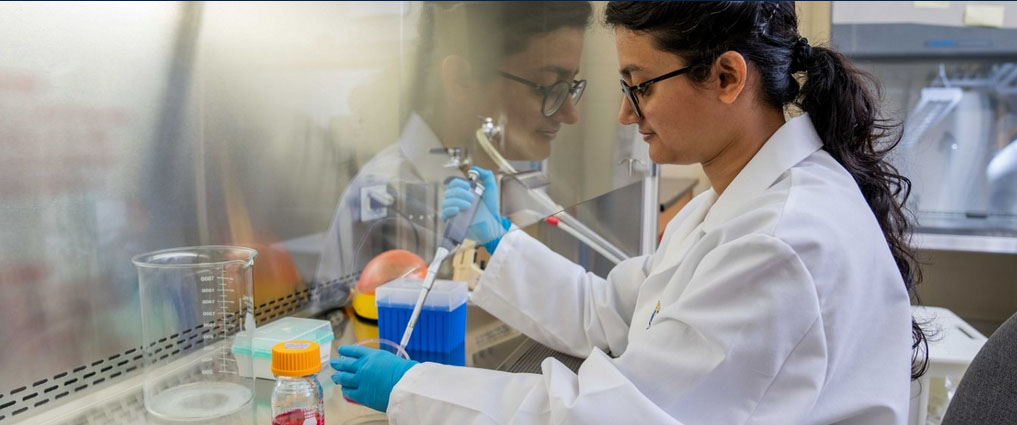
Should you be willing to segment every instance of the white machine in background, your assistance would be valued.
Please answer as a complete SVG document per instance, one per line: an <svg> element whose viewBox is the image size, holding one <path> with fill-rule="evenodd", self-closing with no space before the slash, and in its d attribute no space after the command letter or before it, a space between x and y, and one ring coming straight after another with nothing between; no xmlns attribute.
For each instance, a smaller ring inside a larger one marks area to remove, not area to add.
<svg viewBox="0 0 1017 425"><path fill-rule="evenodd" d="M880 109L890 121L904 120L900 144L890 154L891 161L912 184L908 206L917 220L915 243L923 249L1017 254L1017 204L1004 199L1016 182L1011 178L1000 178L999 166L1006 164L1007 147L1017 135L1017 60L1017 23L1002 20L996 25L972 23L969 18L985 5L964 1L940 3L935 9L919 2L833 2L830 43L878 81L883 95ZM1017 12L1017 5L1001 3L990 7L998 10L994 16Z"/></svg>
<svg viewBox="0 0 1017 425"><path fill-rule="evenodd" d="M1000 311L983 303L999 294L1010 294L1013 282L1006 259L994 254L1017 254L1017 205L1004 200L1017 184L1011 171L1017 162L1008 160L1011 144L1017 134L1017 28L1016 22L1002 16L1017 13L1017 4L1010 2L879 2L834 1L831 13L830 44L877 80L882 92L880 110L891 122L904 120L901 142L888 156L901 173L912 181L911 196L906 206L915 221L911 244L921 251L923 273L929 285L918 286L924 301L943 304L988 327L1009 317L1013 311ZM918 321L931 320L929 343L930 366L926 375L913 384L910 425L938 424L957 383L986 338L948 309L920 306L913 311ZM977 274L958 282L943 264L962 264L976 261ZM991 269L993 261L1006 268ZM968 285L962 290L950 285ZM955 296L963 290L963 299Z"/></svg>
<svg viewBox="0 0 1017 425"><path fill-rule="evenodd" d="M987 339L978 331L951 311L946 308L917 306L913 308L913 313L919 323L923 323L934 332L934 337L929 339L929 367L925 375L912 383L912 394L909 418L909 425L938 425L946 411L953 394L966 370Z"/></svg>

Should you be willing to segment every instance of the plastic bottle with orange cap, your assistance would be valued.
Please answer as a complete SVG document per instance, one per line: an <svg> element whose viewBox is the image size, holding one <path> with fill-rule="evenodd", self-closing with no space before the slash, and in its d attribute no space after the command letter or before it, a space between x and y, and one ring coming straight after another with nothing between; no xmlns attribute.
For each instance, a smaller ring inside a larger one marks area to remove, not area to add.
<svg viewBox="0 0 1017 425"><path fill-rule="evenodd" d="M276 377L276 384L271 397L273 425L324 425L323 391L317 375L321 368L320 347L315 341L286 341L274 345L272 349L272 372Z"/></svg>

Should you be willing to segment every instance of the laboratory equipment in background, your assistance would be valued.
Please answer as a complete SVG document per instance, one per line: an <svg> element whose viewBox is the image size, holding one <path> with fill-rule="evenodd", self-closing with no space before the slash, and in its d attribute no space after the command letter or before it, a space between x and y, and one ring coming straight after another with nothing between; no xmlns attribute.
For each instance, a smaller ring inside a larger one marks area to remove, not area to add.
<svg viewBox="0 0 1017 425"><path fill-rule="evenodd" d="M276 377L276 383L271 398L273 425L324 425L325 417L323 402L324 398L322 386L316 376L323 366L319 360L319 353L324 347L313 341L296 340L278 343L273 346L271 352L271 371Z"/></svg>
<svg viewBox="0 0 1017 425"><path fill-rule="evenodd" d="M419 256L407 250L394 249L386 251L371 259L364 268L352 292L352 306L355 314L365 319L378 320L375 298L375 292L377 287L398 278L407 277L426 278L428 264Z"/></svg>
<svg viewBox="0 0 1017 425"><path fill-rule="evenodd" d="M420 362L428 361L454 365L465 365L465 340L468 291L466 282L436 280L422 307L414 332L405 347L411 358ZM395 341L402 337L415 306L422 284L422 279L405 278L390 282L378 288L376 294L379 318L378 322L380 338Z"/></svg>
<svg viewBox="0 0 1017 425"><path fill-rule="evenodd" d="M933 331L934 337L929 339L929 368L923 376L912 383L912 393L918 395L911 398L910 415L910 424L916 425L939 424L963 375L974 358L985 343L987 338L951 311L946 308L917 306L912 309L917 320Z"/></svg>
<svg viewBox="0 0 1017 425"><path fill-rule="evenodd" d="M285 317L253 330L253 338L236 338L231 350L238 362L238 368L241 374L251 372L255 378L274 379L272 371L272 359L273 347L282 342L298 340L313 341L320 347L320 361L323 365L329 360L331 345L334 338L332 327L329 321L294 317Z"/></svg>
<svg viewBox="0 0 1017 425"><path fill-rule="evenodd" d="M137 269L140 290L144 364L144 404L149 413L160 419L173 420L208 420L236 414L253 413L254 380L250 362L244 365L244 372L230 348L240 338L249 347L255 326L252 291L252 269L257 252L249 248L230 246L199 246L163 250L135 256L132 260Z"/></svg>
<svg viewBox="0 0 1017 425"><path fill-rule="evenodd" d="M460 246L453 258L453 267L452 280L467 282L470 290L474 290L486 266L490 259L490 254L483 250L477 249L481 246L470 240L466 240Z"/></svg>
<svg viewBox="0 0 1017 425"><path fill-rule="evenodd" d="M860 68L873 74L883 87L883 110L890 119L903 120L900 145L889 155L892 162L912 183L912 191L907 206L915 215L917 226L914 242L920 248L942 250L1017 253L1017 202L1013 202L1017 178L1017 162L1009 161L1009 147L1017 137L1017 23L1003 18L1017 15L1017 4L982 5L965 2L948 2L936 7L919 2L833 2L832 45L849 56Z"/></svg>
<svg viewBox="0 0 1017 425"><path fill-rule="evenodd" d="M486 117L476 133L477 144L492 160L497 166L498 171L503 175L501 181L502 188L500 192L502 209L500 213L510 218L516 226L524 227L549 218L554 217L551 223L596 251L614 265L631 256L604 237L591 229L566 211L564 207L552 199L546 192L549 181L542 170L525 170L521 173L494 148L494 144L504 145L504 120L496 126L492 118Z"/></svg>
<svg viewBox="0 0 1017 425"><path fill-rule="evenodd" d="M996 315L1006 318L1013 312L987 305L983 297L994 298L994 293L976 293L995 286L993 270L982 269L959 279L929 257L983 261L980 253L1017 254L1017 205L1009 201L1017 182L1008 148L1017 136L1017 20L1017 4L1010 2L836 2L832 6L831 44L881 83L884 117L904 123L900 142L888 158L913 185L906 207L915 221L911 243L917 248L938 253L919 252L925 282L916 288L922 303L947 306L965 317L967 323L949 310L932 307L917 308L914 313L920 323L929 318L929 371L912 386L911 425L937 425L958 381L985 338L968 323L985 326L990 332ZM1000 283L1000 293L1011 294L1012 278Z"/></svg>

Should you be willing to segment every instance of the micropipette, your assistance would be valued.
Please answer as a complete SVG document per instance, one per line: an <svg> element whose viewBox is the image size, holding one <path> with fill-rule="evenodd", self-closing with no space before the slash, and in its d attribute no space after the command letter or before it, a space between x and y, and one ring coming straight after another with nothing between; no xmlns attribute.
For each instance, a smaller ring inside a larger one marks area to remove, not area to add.
<svg viewBox="0 0 1017 425"><path fill-rule="evenodd" d="M418 319L427 296L432 286L439 268L443 260L461 244L480 204L481 197L486 189L479 182L479 173L471 168L467 173L469 178L470 187L475 196L469 208L460 212L448 221L441 242L429 267L417 300L406 327L400 343L400 347L406 347L412 335L413 330Z"/></svg>

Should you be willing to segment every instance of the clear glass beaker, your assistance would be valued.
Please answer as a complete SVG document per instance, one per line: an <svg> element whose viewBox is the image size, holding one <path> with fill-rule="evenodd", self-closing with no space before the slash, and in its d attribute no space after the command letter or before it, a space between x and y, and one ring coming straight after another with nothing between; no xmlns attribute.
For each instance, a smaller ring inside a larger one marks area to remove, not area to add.
<svg viewBox="0 0 1017 425"><path fill-rule="evenodd" d="M160 419L175 421L202 421L240 413L253 405L254 377L250 362L246 362L246 370L241 370L231 350L233 343L250 345L254 327L252 267L257 251L248 248L231 246L201 246L168 249L135 256L132 260L138 269L141 305L144 365L145 369L144 402L149 413Z"/></svg>

